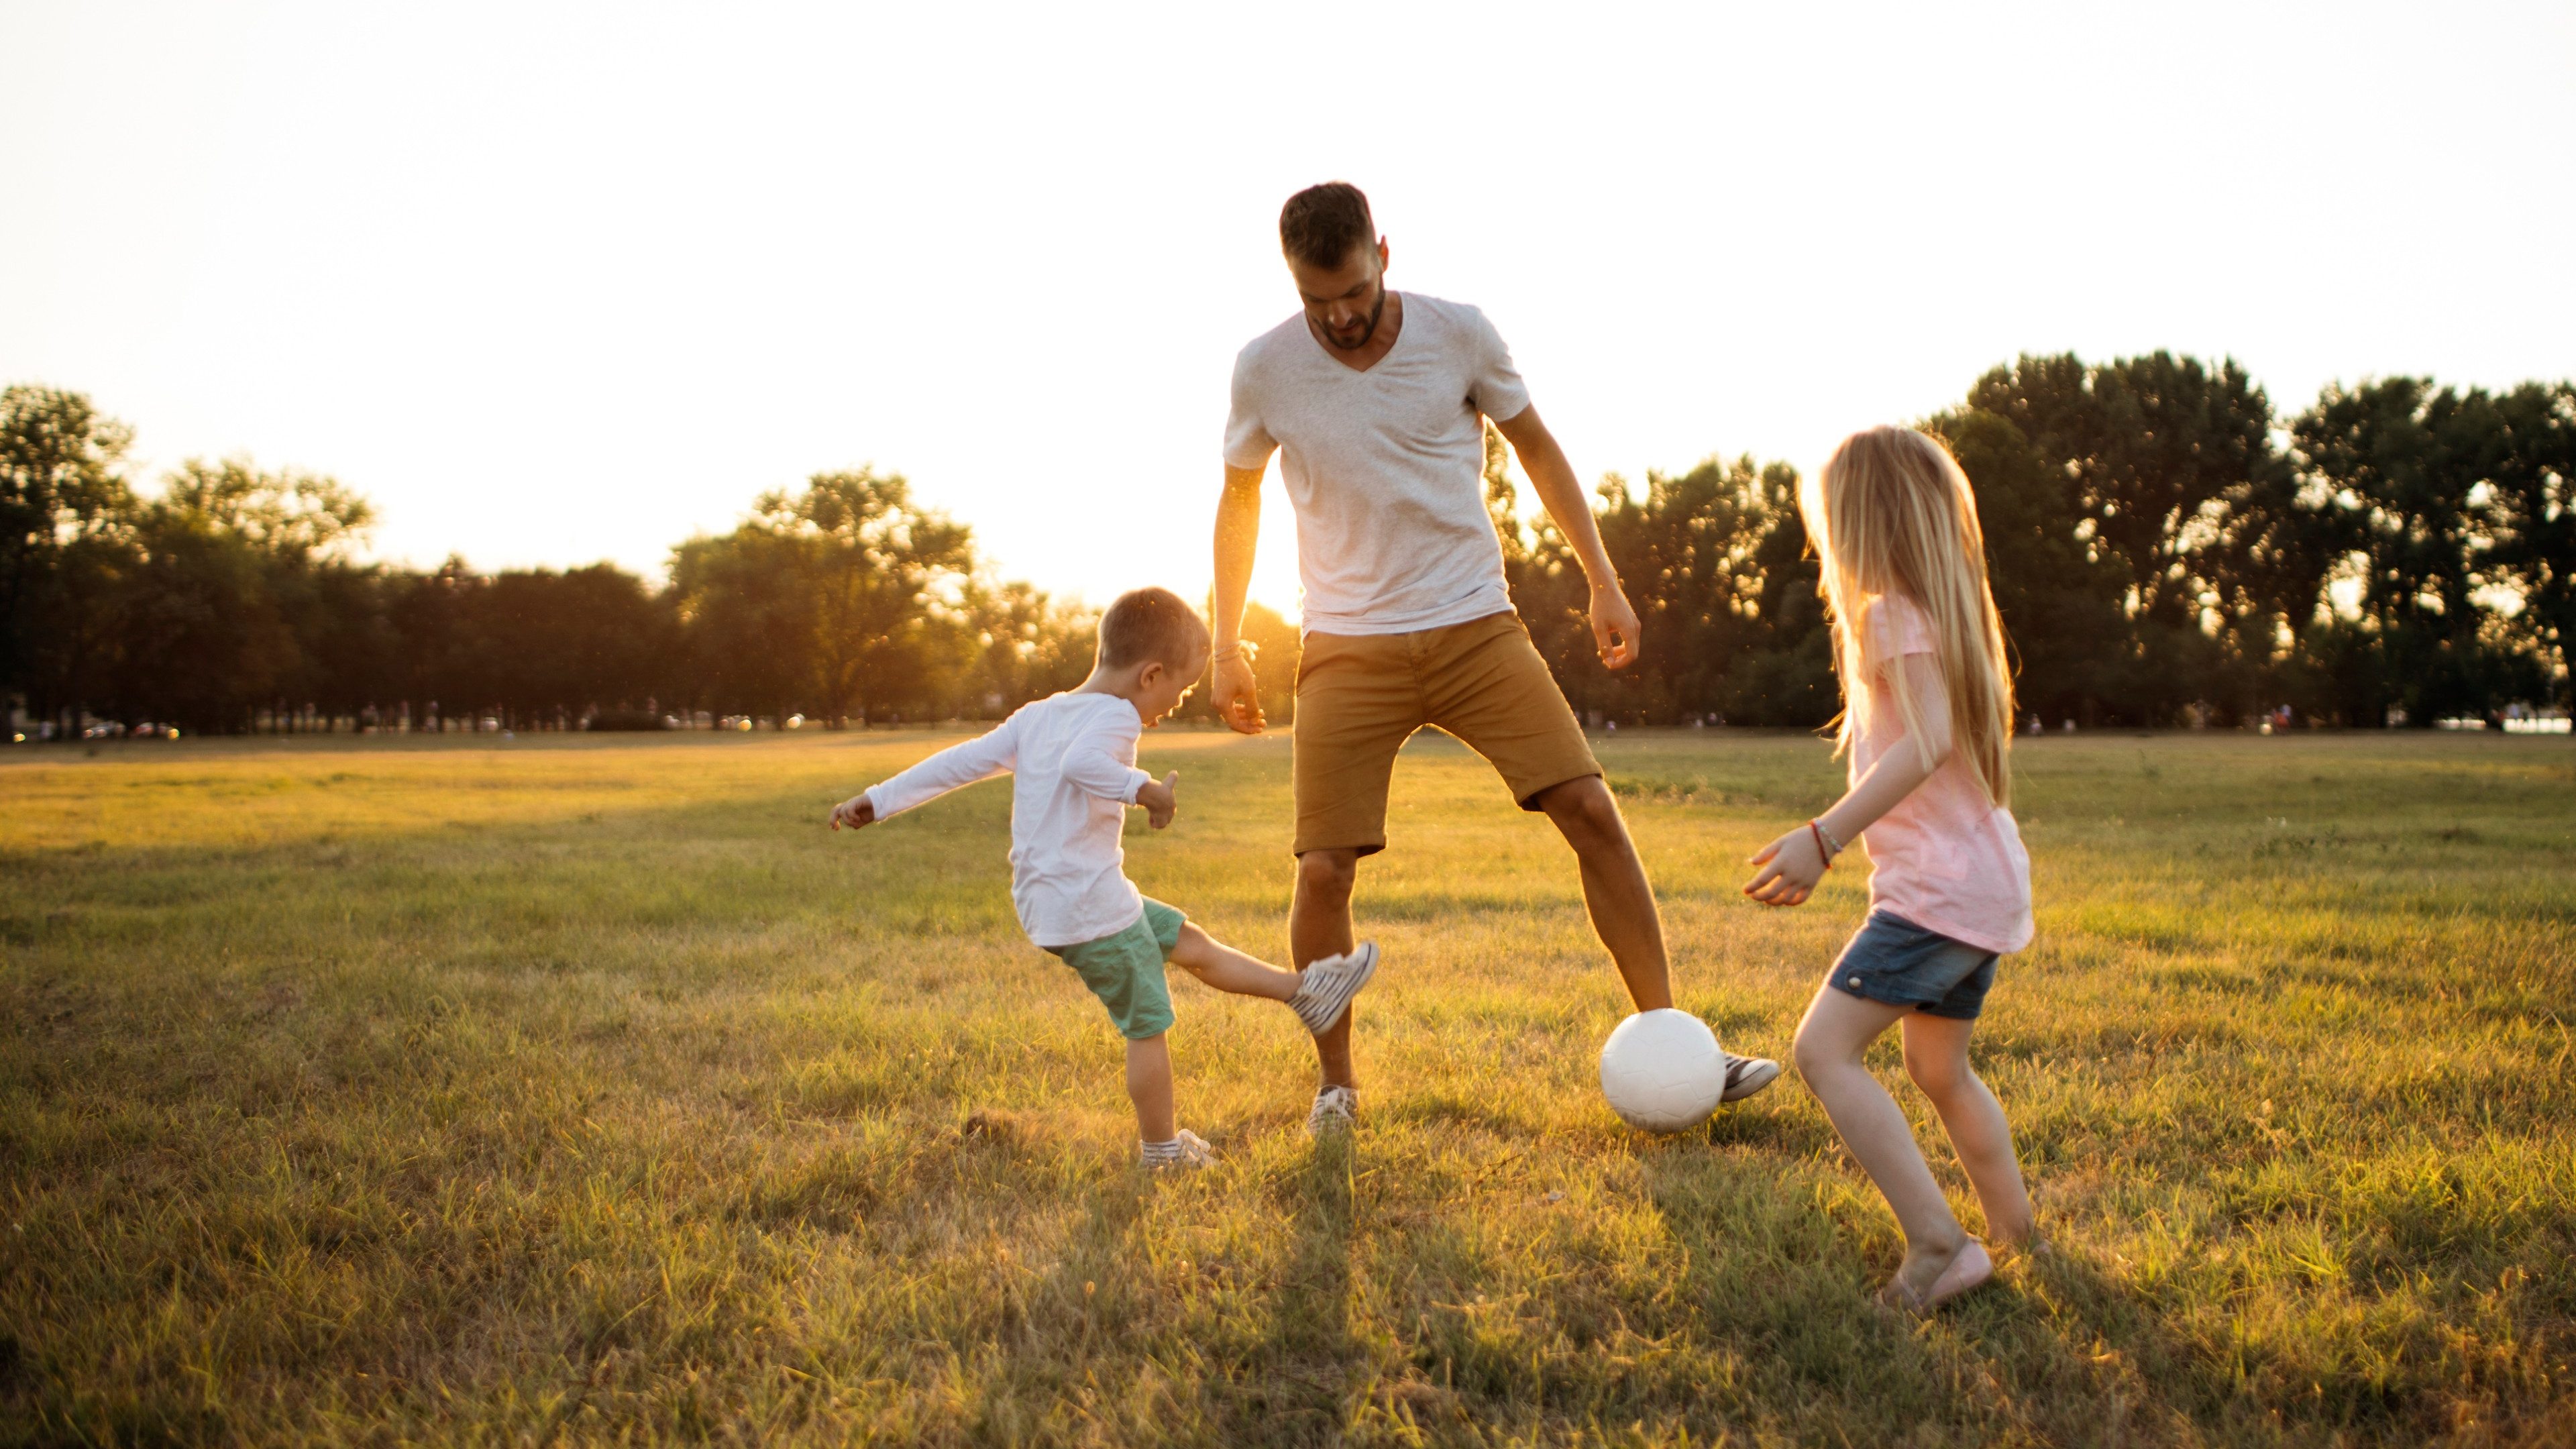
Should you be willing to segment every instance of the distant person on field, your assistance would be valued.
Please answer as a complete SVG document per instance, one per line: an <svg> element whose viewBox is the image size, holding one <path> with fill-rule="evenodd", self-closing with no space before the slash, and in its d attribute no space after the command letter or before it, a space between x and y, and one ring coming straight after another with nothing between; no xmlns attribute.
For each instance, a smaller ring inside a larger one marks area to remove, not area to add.
<svg viewBox="0 0 2576 1449"><path fill-rule="evenodd" d="M1849 754L1849 791L1831 808L1761 849L1747 895L1778 907L1803 903L1846 844L1864 843L1872 866L1869 913L1819 987L1795 1040L1795 1062L1853 1155L1886 1197L1907 1238L1907 1253L1884 1299L1918 1315L1989 1280L1994 1268L1985 1244L1963 1232L1919 1151L1904 1115L1862 1061L1864 1050L1892 1024L1902 1023L1904 1068L1939 1113L1998 1246L2035 1247L2035 1223L2002 1108L1968 1063L1968 1040L2002 954L2022 950L2033 936L2028 860L2009 809L2013 696L1970 483L1942 444L1916 430L1880 426L1845 439L1801 502L1809 537L1817 542L1846 707L1838 742Z"/></svg>
<svg viewBox="0 0 2576 1449"><path fill-rule="evenodd" d="M1033 943L1064 960L1101 1001L1127 1042L1126 1081L1138 1117L1142 1161L1150 1167L1202 1167L1215 1159L1206 1141L1177 1125L1166 1033L1174 1021L1163 968L1168 960L1217 990L1283 1001L1313 1033L1331 1028L1376 968L1375 944L1312 961L1302 973L1274 967L1217 942L1171 906L1143 897L1123 873L1122 828L1128 806L1145 808L1152 828L1164 828L1176 814L1176 770L1158 782L1134 765L1140 734L1176 709L1208 663L1209 631L1184 601L1167 590L1149 587L1120 596L1102 618L1094 672L1078 688L1022 707L996 729L932 756L834 807L831 828L862 828L998 774L1014 775L1011 860L1015 911Z"/></svg>
<svg viewBox="0 0 2576 1449"><path fill-rule="evenodd" d="M1602 662L1623 669L1638 656L1639 622L1609 562L1577 476L1535 409L1500 334L1476 307L1387 288L1388 248L1359 189L1335 181L1292 195L1280 215L1281 245L1302 309L1243 348L1235 361L1215 543L1215 709L1236 731L1263 729L1253 658L1238 636L1259 534L1261 478L1276 451L1296 520L1304 634L1295 695L1294 770L1296 883L1289 930L1294 958L1315 961L1352 948L1351 901L1359 859L1385 848L1390 777L1397 751L1418 728L1436 725L1487 758L1523 809L1546 814L1576 854L1588 912L1638 1010L1672 1005L1660 914L1643 866L1577 721L1514 609L1483 487L1483 419L1490 419L1510 444L1590 581L1590 618ZM1317 1037L1321 1084L1308 1121L1312 1132L1348 1129L1357 1105L1348 1021ZM1778 1076L1776 1062L1729 1057L1725 1099L1748 1097Z"/></svg>

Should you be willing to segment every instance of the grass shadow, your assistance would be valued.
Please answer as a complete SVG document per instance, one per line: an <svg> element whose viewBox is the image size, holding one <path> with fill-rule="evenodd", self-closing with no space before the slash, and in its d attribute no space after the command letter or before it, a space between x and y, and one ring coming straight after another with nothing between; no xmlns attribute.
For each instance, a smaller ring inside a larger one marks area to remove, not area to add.
<svg viewBox="0 0 2576 1449"><path fill-rule="evenodd" d="M1046 1416L1078 1397L1101 1364L1118 1362L1129 1333L1153 1315L1134 1267L1134 1238L1154 1185L1140 1169L1112 1175L1087 1191L1081 1221L1067 1232L1052 1266L1005 1291L990 1347L999 1351L998 1362L988 1367L974 1419L976 1436L993 1442L1019 1443L1043 1436ZM973 1353L975 1344L954 1344L960 1355Z"/></svg>
<svg viewBox="0 0 2576 1449"><path fill-rule="evenodd" d="M1294 1446L1339 1444L1345 1432L1347 1388L1356 1355L1349 1325L1356 1149L1348 1134L1320 1137L1297 1169L1274 1182L1273 1200L1286 1210L1288 1239L1280 1278L1269 1305L1267 1330L1242 1363L1247 1381L1224 1435L1224 1443Z"/></svg>

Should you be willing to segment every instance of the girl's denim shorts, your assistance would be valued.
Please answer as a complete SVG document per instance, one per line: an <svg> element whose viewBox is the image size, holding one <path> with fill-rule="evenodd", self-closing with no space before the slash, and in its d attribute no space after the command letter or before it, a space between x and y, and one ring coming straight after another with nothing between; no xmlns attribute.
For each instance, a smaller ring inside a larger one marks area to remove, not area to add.
<svg viewBox="0 0 2576 1449"><path fill-rule="evenodd" d="M1828 975L1827 984L1850 995L1892 1006L1910 1007L1932 1015L1961 1020L1975 1020L1993 981L1998 955L1925 929L1886 911L1873 911L1846 945Z"/></svg>

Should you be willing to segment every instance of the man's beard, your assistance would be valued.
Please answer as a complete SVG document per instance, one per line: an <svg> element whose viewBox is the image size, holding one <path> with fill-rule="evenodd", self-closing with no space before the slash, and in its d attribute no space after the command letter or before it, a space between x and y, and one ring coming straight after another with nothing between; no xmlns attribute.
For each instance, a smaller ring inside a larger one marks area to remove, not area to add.
<svg viewBox="0 0 2576 1449"><path fill-rule="evenodd" d="M1368 320L1368 325L1357 342L1343 343L1329 328L1324 330L1326 338L1344 351L1357 351L1367 346L1380 322L1387 301L1387 290L1381 281L1378 285L1378 296Z"/></svg>

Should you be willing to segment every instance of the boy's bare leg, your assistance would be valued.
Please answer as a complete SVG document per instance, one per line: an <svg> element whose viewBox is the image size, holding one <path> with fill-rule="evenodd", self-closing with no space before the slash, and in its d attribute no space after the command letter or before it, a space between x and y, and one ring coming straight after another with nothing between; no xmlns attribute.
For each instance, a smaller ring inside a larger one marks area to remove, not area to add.
<svg viewBox="0 0 2576 1449"><path fill-rule="evenodd" d="M2008 1124L1998 1101L1969 1065L1968 1046L1974 1022L1912 1012L1903 1017L1904 1062L1910 1078L1931 1101L1978 1196L1985 1218L1989 1241L2020 1248L2035 1237L2034 1214L2016 1156Z"/></svg>
<svg viewBox="0 0 2576 1449"><path fill-rule="evenodd" d="M1185 923L1170 959L1205 984L1228 993L1286 1001L1295 995L1302 981L1297 972L1278 968L1217 941L1194 924Z"/></svg>
<svg viewBox="0 0 2576 1449"><path fill-rule="evenodd" d="M1897 1277L1919 1300L1926 1295L1968 1241L1919 1151L1903 1113L1861 1060L1867 1045L1908 1012L1905 1008L1864 1000L1828 986L1820 988L1799 1028L1793 1049L1798 1070L1825 1109L1846 1147L1885 1197L1906 1235L1907 1251Z"/></svg>
<svg viewBox="0 0 2576 1449"><path fill-rule="evenodd" d="M1324 957L1350 953L1355 945L1350 906L1359 854L1355 849L1312 850L1298 857L1298 871L1290 921L1292 959L1301 967ZM1314 1036L1323 1086L1356 1086L1350 1051L1351 1023L1355 1008L1328 1031Z"/></svg>
<svg viewBox="0 0 2576 1449"><path fill-rule="evenodd" d="M1599 776L1587 776L1552 786L1534 797L1577 855L1588 913L1597 934L1611 954L1637 1011L1663 1009L1672 1006L1667 956L1658 909L1645 870L1607 784Z"/></svg>
<svg viewBox="0 0 2576 1449"><path fill-rule="evenodd" d="M1146 1038L1128 1040L1126 1054L1126 1085L1137 1114L1140 1140L1150 1143L1170 1142L1175 1136L1175 1112L1171 1065L1165 1033Z"/></svg>

